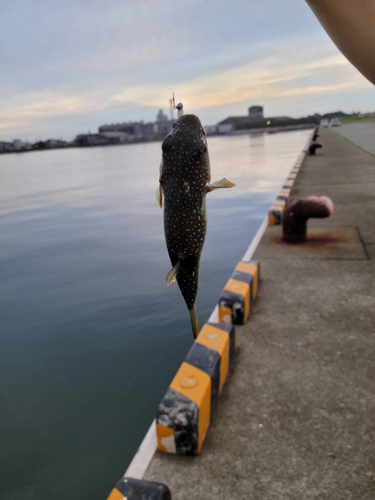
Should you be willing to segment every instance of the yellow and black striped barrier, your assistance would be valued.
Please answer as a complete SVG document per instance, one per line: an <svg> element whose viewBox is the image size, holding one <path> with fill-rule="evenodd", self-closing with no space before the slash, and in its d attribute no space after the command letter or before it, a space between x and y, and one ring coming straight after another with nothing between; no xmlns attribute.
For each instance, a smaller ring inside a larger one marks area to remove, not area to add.
<svg viewBox="0 0 375 500"><path fill-rule="evenodd" d="M294 183L294 179L287 179L284 183L283 188L289 188L291 189L293 187Z"/></svg>
<svg viewBox="0 0 375 500"><path fill-rule="evenodd" d="M282 189L281 189L276 199L277 200L283 200L287 203L289 199L291 192L291 188L284 188Z"/></svg>
<svg viewBox="0 0 375 500"><path fill-rule="evenodd" d="M269 220L269 225L277 225L281 224L281 220L287 203L284 199L281 199L277 198L270 209L270 213L272 210L272 213L268 215Z"/></svg>
<svg viewBox="0 0 375 500"><path fill-rule="evenodd" d="M116 485L106 500L139 500L143 499L152 500L172 500L171 493L168 487L163 484L134 479L132 478L123 477Z"/></svg>
<svg viewBox="0 0 375 500"><path fill-rule="evenodd" d="M286 202L285 200L277 198L274 202L273 205L274 206L278 206L284 208L285 208Z"/></svg>
<svg viewBox="0 0 375 500"><path fill-rule="evenodd" d="M291 171L286 179L283 184L283 186L276 199L273 203L268 212L268 225L280 225L282 220L284 209L289 200L292 189L306 154L306 152L302 152L299 156Z"/></svg>
<svg viewBox="0 0 375 500"><path fill-rule="evenodd" d="M248 319L251 311L252 304L258 292L260 275L260 263L257 261L240 262L236 267L234 272L226 284L219 299L218 311L219 323L245 324Z"/></svg>
<svg viewBox="0 0 375 500"><path fill-rule="evenodd" d="M160 451L164 452L188 455L195 455L200 452L209 426L221 392L229 371L229 363L234 353L235 347L235 331L233 325L214 323L207 323L203 327L184 361L175 376L158 408L156 419L157 446Z"/></svg>
<svg viewBox="0 0 375 500"><path fill-rule="evenodd" d="M268 223L270 226L273 225L279 225L281 224L282 216L284 209L285 208L274 203L270 208L268 212Z"/></svg>

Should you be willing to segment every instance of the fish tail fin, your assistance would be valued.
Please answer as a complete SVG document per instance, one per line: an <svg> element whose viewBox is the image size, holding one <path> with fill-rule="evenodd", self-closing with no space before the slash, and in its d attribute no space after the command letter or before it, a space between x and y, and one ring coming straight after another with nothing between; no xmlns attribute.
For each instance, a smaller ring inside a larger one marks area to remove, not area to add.
<svg viewBox="0 0 375 500"><path fill-rule="evenodd" d="M159 187L157 188L156 195L156 201L159 205L160 208L164 207L163 206L163 188L161 184L159 182Z"/></svg>
<svg viewBox="0 0 375 500"><path fill-rule="evenodd" d="M168 286L172 283L176 281L177 274L180 268L180 261L178 261L175 265L169 272L166 277L166 283Z"/></svg>
<svg viewBox="0 0 375 500"><path fill-rule="evenodd" d="M216 189L225 188L230 188L235 186L236 185L225 178L221 179L221 180L211 184L208 184L206 188L207 193L212 191Z"/></svg>
<svg viewBox="0 0 375 500"><path fill-rule="evenodd" d="M191 320L192 329L194 338L196 339L198 335L199 331L199 324L198 317L195 306L194 304L193 309L189 309L189 312Z"/></svg>

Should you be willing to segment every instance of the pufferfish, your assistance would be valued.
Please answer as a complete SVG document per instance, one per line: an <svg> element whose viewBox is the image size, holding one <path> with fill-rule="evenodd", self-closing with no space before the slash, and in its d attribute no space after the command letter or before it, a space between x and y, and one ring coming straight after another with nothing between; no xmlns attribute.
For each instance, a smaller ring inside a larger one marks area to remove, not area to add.
<svg viewBox="0 0 375 500"><path fill-rule="evenodd" d="M207 226L206 193L221 188L230 188L236 185L224 178L210 185L211 175L206 133L198 117L192 114L187 114L179 117L170 134L166 136L162 144L162 161L160 167L159 187L157 191L157 200L161 209L164 195L164 228L167 248L171 262L172 268L165 278L168 286L176 279L189 311L194 338L198 336L199 329L198 318L195 306L199 280L200 259L205 239Z"/></svg>

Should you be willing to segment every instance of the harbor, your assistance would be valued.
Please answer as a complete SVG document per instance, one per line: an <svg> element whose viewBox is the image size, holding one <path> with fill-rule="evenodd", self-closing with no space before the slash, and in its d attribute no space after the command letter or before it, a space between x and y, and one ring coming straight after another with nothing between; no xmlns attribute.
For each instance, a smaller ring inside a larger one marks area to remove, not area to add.
<svg viewBox="0 0 375 500"><path fill-rule="evenodd" d="M253 256L261 265L261 283L253 312L247 324L236 327L237 352L200 454L195 457L156 452L149 466L143 459L143 479L168 485L174 500L185 500L189 498L274 499L326 498L330 500L356 499L369 500L374 497L375 479L373 456L373 442L375 431L374 413L373 360L375 348L374 327L374 291L375 230L371 214L375 207L375 164L372 141L366 141L355 125L338 129L320 129L322 148L315 156L306 156L292 191L292 198L314 195L327 195L334 201L335 213L329 219L309 221L308 240L305 244L290 245L281 242L281 226L268 226Z"/></svg>
<svg viewBox="0 0 375 500"><path fill-rule="evenodd" d="M375 63L374 3L367 0L350 1L224 2L88 2L8 2L0 21L1 57L3 64L0 115L0 500L370 500L375 500L375 398L373 360L375 352L375 222Z"/></svg>
<svg viewBox="0 0 375 500"><path fill-rule="evenodd" d="M170 99L170 117L160 108L153 122L136 121L123 122L99 125L97 132L79 133L74 140L68 141L57 139L40 140L34 143L17 139L10 142L0 140L0 154L19 153L34 151L43 151L82 147L98 147L135 144L161 141L165 136L169 134L175 122L172 101ZM265 117L263 105L250 106L246 115L229 117L213 125L205 125L206 132L209 136L242 135L254 135L313 129L320 121L329 123L329 119L345 118L349 120L360 120L364 118L358 113L347 114L340 111L321 115L316 114L298 118L293 118L286 116Z"/></svg>
<svg viewBox="0 0 375 500"><path fill-rule="evenodd" d="M0 258L2 277L0 289L2 348L1 374L4 381L1 426L4 436L0 456L5 464L0 489L1 500L13 500L14 495L26 495L32 485L31 499L49 496L84 500L87 496L106 498L115 481L123 474L154 417L157 406L174 374L193 342L188 312L177 285L166 286L165 277L170 268L163 235L163 214L155 200L162 144L154 143L99 148L75 148L1 156L1 187L0 220L2 240ZM237 188L213 192L207 200L209 228L202 257L200 286L197 307L201 325L207 320L226 280L258 229L280 186L312 131L308 130L252 137L242 136L211 137L208 142L214 180L229 174ZM53 472L64 470L63 476Z"/></svg>

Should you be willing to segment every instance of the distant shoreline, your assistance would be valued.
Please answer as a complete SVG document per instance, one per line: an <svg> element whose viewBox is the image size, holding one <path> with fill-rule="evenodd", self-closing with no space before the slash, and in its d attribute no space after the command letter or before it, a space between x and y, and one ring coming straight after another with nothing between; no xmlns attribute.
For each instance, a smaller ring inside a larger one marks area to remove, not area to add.
<svg viewBox="0 0 375 500"><path fill-rule="evenodd" d="M52 151L56 150L77 149L85 149L101 147L122 146L127 146L155 142L163 142L161 138L153 140L136 140L131 142L121 143L104 144L86 145L74 145L60 146L45 148L38 148L21 150L5 151L0 151L0 155L26 153L37 152Z"/></svg>
<svg viewBox="0 0 375 500"><path fill-rule="evenodd" d="M26 149L22 150L4 151L0 151L0 155L12 154L27 153L42 151L62 150L66 149L79 148L82 146L70 145L68 146L58 147L44 148Z"/></svg>
<svg viewBox="0 0 375 500"><path fill-rule="evenodd" d="M279 127L276 126L271 128L271 127L254 128L248 129L242 129L244 130L239 129L231 131L223 135L228 135L232 136L233 135L254 134L267 133L267 134L272 133L284 132L302 130L315 128L316 124L303 124L301 125L290 125Z"/></svg>
<svg viewBox="0 0 375 500"><path fill-rule="evenodd" d="M78 145L71 145L51 147L8 151L0 151L0 155L39 152L72 149L85 149L102 147L123 146L127 146L157 142L162 142L164 138L158 138L156 139L146 140L144 139L131 141L123 143L113 144ZM255 129L254 128L250 129L236 130L221 134L217 133L212 134L208 134L208 137L224 137L249 134L260 134L264 133L269 134L283 132L294 131L314 128L315 125L311 124L305 124L307 125L302 125L278 127L267 127Z"/></svg>

